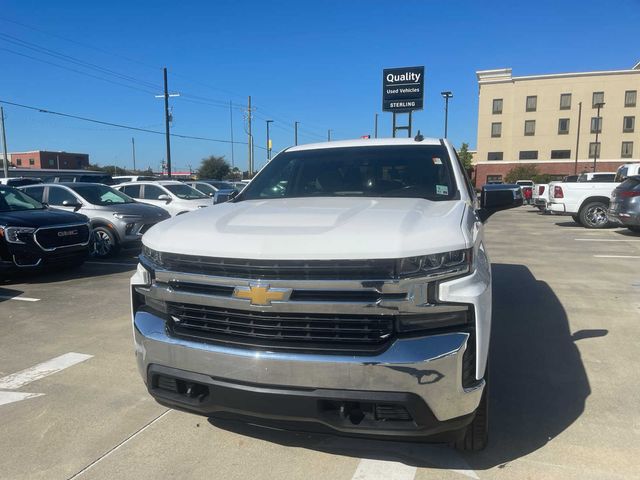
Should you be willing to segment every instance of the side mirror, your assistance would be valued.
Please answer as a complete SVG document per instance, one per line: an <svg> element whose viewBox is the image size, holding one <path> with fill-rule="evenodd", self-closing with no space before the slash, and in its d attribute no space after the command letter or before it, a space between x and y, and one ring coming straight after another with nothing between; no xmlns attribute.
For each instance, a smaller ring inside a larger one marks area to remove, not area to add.
<svg viewBox="0 0 640 480"><path fill-rule="evenodd" d="M523 205L523 197L521 187L515 184L497 184L493 185L486 185L482 187L480 209L476 212L480 221L485 222L490 216L498 211L517 207Z"/></svg>
<svg viewBox="0 0 640 480"><path fill-rule="evenodd" d="M74 212L77 212L82 206L82 204L76 201L65 200L62 202L62 206L68 207L72 207L74 208Z"/></svg>
<svg viewBox="0 0 640 480"><path fill-rule="evenodd" d="M163 194L157 197L158 200L165 201L167 204L171 202L172 200L171 196L170 196L166 194Z"/></svg>

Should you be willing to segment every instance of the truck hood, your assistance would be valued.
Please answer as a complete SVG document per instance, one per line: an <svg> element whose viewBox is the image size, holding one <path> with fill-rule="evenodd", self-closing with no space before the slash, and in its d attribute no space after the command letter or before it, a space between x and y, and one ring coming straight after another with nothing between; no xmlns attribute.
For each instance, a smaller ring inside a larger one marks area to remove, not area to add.
<svg viewBox="0 0 640 480"><path fill-rule="evenodd" d="M297 260L401 258L466 248L467 243L460 227L465 205L462 201L431 201L422 199L333 197L329 198L301 198L256 200L222 204L179 216L163 222L144 235L143 242L149 248L160 251L212 257Z"/></svg>

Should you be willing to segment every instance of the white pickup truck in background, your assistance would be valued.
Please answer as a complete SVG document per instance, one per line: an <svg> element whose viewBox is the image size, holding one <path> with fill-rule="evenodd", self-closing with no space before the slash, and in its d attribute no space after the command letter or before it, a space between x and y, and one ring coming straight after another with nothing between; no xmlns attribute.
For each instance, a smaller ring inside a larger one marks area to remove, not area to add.
<svg viewBox="0 0 640 480"><path fill-rule="evenodd" d="M580 175L577 182L573 183L563 182L550 184L548 210L557 214L571 215L574 221L587 228L603 228L608 225L607 212L612 192L619 183L614 181L615 173L587 173ZM607 181L598 181L601 174Z"/></svg>

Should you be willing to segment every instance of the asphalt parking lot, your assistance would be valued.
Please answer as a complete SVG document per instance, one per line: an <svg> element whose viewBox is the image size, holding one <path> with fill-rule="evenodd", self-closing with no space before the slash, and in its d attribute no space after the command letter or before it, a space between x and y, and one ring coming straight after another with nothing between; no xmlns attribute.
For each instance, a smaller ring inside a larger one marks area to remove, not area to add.
<svg viewBox="0 0 640 480"><path fill-rule="evenodd" d="M569 217L541 215L528 206L494 215L487 224L487 245L494 267L494 318L491 356L490 445L483 453L463 455L442 446L351 439L324 435L285 432L223 420L212 420L164 408L151 400L138 374L134 360L128 299L128 279L135 267L135 256L126 253L106 262L89 262L78 270L54 272L38 277L19 277L0 284L0 479L212 478L235 479L431 479L468 478L597 479L640 478L640 413L637 407L640 389L634 376L640 367L638 352L640 295L640 237L623 229L587 230L573 223Z"/></svg>

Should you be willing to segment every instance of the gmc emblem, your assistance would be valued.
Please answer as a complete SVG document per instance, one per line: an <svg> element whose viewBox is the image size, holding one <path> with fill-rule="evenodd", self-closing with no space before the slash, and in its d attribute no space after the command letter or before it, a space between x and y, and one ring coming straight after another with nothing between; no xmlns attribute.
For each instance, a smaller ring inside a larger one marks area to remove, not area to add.
<svg viewBox="0 0 640 480"><path fill-rule="evenodd" d="M71 236L79 235L78 234L78 230L69 230L65 231L60 231L57 233L58 237Z"/></svg>

